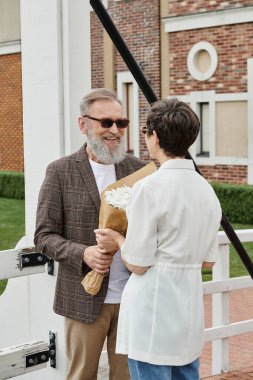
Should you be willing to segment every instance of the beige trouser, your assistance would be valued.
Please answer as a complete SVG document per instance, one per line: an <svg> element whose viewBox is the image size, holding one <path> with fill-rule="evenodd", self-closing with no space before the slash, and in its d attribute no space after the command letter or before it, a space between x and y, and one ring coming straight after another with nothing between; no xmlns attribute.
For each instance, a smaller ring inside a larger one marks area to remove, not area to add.
<svg viewBox="0 0 253 380"><path fill-rule="evenodd" d="M115 354L116 337L119 308L119 304L104 304L101 311L100 315L94 323L88 324L67 318L66 319L66 339L67 353L69 360L69 369L67 377L67 380L96 380L100 356L106 338L107 336L107 348L110 371L109 378L111 380L130 380L127 362L127 356L118 354Z"/></svg>

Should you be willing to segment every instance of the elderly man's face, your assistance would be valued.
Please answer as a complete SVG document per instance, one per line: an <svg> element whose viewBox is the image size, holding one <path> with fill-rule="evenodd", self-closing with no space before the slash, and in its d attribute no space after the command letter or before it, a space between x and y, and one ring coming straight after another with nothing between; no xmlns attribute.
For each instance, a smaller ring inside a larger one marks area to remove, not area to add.
<svg viewBox="0 0 253 380"><path fill-rule="evenodd" d="M125 156L125 143L124 139L125 129L121 128L119 129L114 122L110 128L102 128L100 121L93 120L86 117L81 117L79 120L79 125L82 132L87 135L87 150L89 157L95 161L106 164L121 162ZM93 103L85 114L96 119L107 118L114 120L121 119L123 118L123 111L121 106L117 101L111 100L101 100Z"/></svg>

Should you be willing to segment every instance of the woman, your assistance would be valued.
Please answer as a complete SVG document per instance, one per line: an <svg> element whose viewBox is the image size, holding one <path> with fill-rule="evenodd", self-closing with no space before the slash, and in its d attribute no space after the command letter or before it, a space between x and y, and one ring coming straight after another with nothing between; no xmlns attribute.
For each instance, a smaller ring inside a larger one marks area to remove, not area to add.
<svg viewBox="0 0 253 380"><path fill-rule="evenodd" d="M205 179L196 172L192 160L184 159L188 149L196 139L199 129L199 119L187 104L174 98L169 100L158 101L152 107L147 119L147 127L143 128L146 143L151 158L158 160L161 166L157 172L145 178L134 185L127 211L128 227L126 238L111 229L95 230L98 244L103 248L113 238L121 250L122 257L128 269L133 273L127 283L122 296L118 328L116 352L128 355L131 379L174 380L199 380L199 358L203 345L203 303L201 267L211 268L215 261L218 248L217 232L219 228L221 217L221 210L219 202L212 188Z"/></svg>

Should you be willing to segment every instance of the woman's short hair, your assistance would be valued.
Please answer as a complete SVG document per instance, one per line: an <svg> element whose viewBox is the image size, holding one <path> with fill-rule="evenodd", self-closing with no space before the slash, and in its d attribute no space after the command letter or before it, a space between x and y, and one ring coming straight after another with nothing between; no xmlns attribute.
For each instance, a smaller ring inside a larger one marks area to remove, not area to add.
<svg viewBox="0 0 253 380"><path fill-rule="evenodd" d="M185 156L189 147L191 146L196 139L200 128L200 122L198 117L195 112L191 109L189 105L175 98L164 100L160 100L153 104L147 118L147 132L148 136L152 135L152 131L156 131L159 141L159 145L164 151L167 156Z"/></svg>
<svg viewBox="0 0 253 380"><path fill-rule="evenodd" d="M83 97L80 103L80 111L82 116L86 113L91 105L96 101L103 100L112 101L116 101L120 104L122 104L120 100L118 99L117 95L114 91L104 88L96 88Z"/></svg>

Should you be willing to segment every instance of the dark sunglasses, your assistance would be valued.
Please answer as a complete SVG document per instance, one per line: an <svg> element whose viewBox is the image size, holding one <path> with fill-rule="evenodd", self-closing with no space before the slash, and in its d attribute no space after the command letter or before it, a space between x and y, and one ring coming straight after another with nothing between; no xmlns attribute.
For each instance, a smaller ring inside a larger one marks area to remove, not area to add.
<svg viewBox="0 0 253 380"><path fill-rule="evenodd" d="M100 118L100 119L87 115L83 115L83 117L86 117L92 120L99 121L102 127L105 128L111 128L113 125L115 123L118 129L122 129L128 127L130 121L129 120L125 118L119 119L114 120L110 118Z"/></svg>
<svg viewBox="0 0 253 380"><path fill-rule="evenodd" d="M143 127L140 129L142 134L145 135L147 133L148 129L145 125L144 127Z"/></svg>

